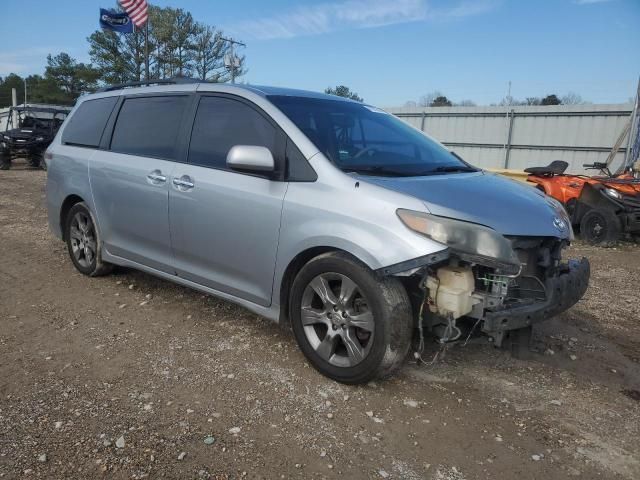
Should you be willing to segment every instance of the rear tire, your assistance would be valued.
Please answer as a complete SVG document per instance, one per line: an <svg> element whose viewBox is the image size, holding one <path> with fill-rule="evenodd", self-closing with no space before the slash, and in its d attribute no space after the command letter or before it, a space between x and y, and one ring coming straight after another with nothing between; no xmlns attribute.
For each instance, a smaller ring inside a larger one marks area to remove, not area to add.
<svg viewBox="0 0 640 480"><path fill-rule="evenodd" d="M595 208L586 212L583 216L580 223L580 230L582 238L589 244L605 247L609 247L614 246L619 239L621 233L622 227L620 220L613 211L607 209Z"/></svg>
<svg viewBox="0 0 640 480"><path fill-rule="evenodd" d="M101 240L94 217L84 202L79 202L71 207L67 215L65 222L65 236L68 252L73 263L76 269L85 275L93 277L106 275L112 271L112 264L102 261L101 252Z"/></svg>
<svg viewBox="0 0 640 480"><path fill-rule="evenodd" d="M412 316L410 302L406 290L396 278L380 277L362 263L344 252L329 252L312 259L298 273L291 288L289 311L295 337L304 355L319 372L341 383L356 384L390 376L400 367L407 354L410 344L412 329Z"/></svg>

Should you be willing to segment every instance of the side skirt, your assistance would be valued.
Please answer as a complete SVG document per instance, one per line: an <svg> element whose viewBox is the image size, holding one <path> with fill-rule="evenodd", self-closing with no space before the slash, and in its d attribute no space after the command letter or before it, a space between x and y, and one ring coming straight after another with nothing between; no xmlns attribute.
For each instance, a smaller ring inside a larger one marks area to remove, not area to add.
<svg viewBox="0 0 640 480"><path fill-rule="evenodd" d="M272 304L270 307L265 307L226 293L218 291L172 274L165 273L146 266L109 253L105 248L103 251L103 260L116 265L130 268L150 274L176 284L182 285L227 301L234 303L270 320L279 324L280 310L279 305Z"/></svg>

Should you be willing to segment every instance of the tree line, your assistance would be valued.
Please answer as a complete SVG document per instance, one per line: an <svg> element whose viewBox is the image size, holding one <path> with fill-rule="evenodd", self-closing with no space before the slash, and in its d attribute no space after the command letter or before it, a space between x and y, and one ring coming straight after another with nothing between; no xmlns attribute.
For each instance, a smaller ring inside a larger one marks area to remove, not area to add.
<svg viewBox="0 0 640 480"><path fill-rule="evenodd" d="M48 55L44 75L30 75L25 78L13 72L0 80L0 107L11 106L11 89L16 87L18 103L24 101L24 85L26 79L28 103L73 104L80 95L94 90L102 85L145 80L145 32L139 29L130 34L122 34L107 30L97 30L88 37L90 63L80 62L64 52L54 55ZM175 77L194 77L204 81L225 82L230 79L230 71L225 67L224 57L231 52L229 43L222 40L223 32L215 27L195 20L190 12L180 8L149 6L149 73L151 79L163 79ZM238 56L239 64L235 69L236 78L246 73L245 56Z"/></svg>
<svg viewBox="0 0 640 480"><path fill-rule="evenodd" d="M490 104L490 106L519 106L528 105L532 106L563 105L570 105L587 104L591 102L583 100L581 96L573 92L570 92L562 96L555 94L549 94L543 97L527 97L521 100L510 96L504 97L500 102ZM451 100L441 92L436 90L436 91L421 96L418 101L409 101L405 103L405 107L429 107L474 106L478 105L473 101L468 99L455 102Z"/></svg>

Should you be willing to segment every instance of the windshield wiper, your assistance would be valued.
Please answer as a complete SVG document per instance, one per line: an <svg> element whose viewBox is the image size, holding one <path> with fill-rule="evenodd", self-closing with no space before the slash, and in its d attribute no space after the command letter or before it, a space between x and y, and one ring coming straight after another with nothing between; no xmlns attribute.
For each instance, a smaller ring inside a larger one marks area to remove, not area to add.
<svg viewBox="0 0 640 480"><path fill-rule="evenodd" d="M449 166L441 166L434 169L433 172L442 172L446 173L453 172L474 172L478 170L474 168L466 166L456 166L453 165Z"/></svg>
<svg viewBox="0 0 640 480"><path fill-rule="evenodd" d="M395 176L415 176L415 174L391 169L381 166L376 166L374 167L363 167L359 168L355 167L346 167L342 169L345 172L350 172L362 174L366 175Z"/></svg>

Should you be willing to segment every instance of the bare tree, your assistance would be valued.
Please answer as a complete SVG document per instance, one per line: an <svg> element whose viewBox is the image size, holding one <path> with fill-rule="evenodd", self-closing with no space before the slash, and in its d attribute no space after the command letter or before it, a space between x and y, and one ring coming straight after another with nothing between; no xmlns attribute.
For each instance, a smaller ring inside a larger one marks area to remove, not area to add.
<svg viewBox="0 0 640 480"><path fill-rule="evenodd" d="M580 95L574 92L568 92L568 93L562 96L561 99L562 104L567 105L576 105L588 103L584 101Z"/></svg>
<svg viewBox="0 0 640 480"><path fill-rule="evenodd" d="M440 97L444 97L444 96L441 91L436 90L436 91L431 92L421 96L418 102L418 105L422 107L426 107L431 106L436 98Z"/></svg>

